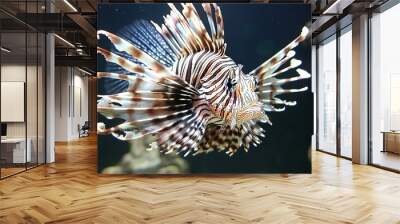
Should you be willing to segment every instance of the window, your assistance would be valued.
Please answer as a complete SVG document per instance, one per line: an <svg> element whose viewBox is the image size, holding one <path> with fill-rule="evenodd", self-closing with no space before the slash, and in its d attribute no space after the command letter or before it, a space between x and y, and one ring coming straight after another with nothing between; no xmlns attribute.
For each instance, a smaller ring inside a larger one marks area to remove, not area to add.
<svg viewBox="0 0 400 224"><path fill-rule="evenodd" d="M45 52L45 34L8 14L0 12L0 17L9 23L0 23L0 82L1 98L0 96L1 125L0 164L0 178L4 178L37 166L41 164L45 163L45 70L44 68L46 55ZM24 2L0 1L0 7L5 6L14 6L17 4L21 12L18 16L25 16L24 12L29 13L37 13L41 12L44 1Z"/></svg>
<svg viewBox="0 0 400 224"><path fill-rule="evenodd" d="M400 20L400 4L399 4L381 13L373 15L371 19L371 80L370 117L371 123L370 128L370 137L372 142L371 155L372 163L381 166L396 170L400 170L400 107L399 103L400 89L400 67L398 53L400 49L398 42L400 38L400 32L398 28L398 23Z"/></svg>
<svg viewBox="0 0 400 224"><path fill-rule="evenodd" d="M324 151L332 153L336 153L337 144L336 137L336 79L337 75L336 68L336 38L334 36L324 43L319 45L318 50L318 85L317 89L318 99L318 140L318 149Z"/></svg>
<svg viewBox="0 0 400 224"><path fill-rule="evenodd" d="M339 47L340 45L340 60L340 106L340 154L345 157L352 158L352 38L351 25L349 27L343 30L339 40L340 40Z"/></svg>

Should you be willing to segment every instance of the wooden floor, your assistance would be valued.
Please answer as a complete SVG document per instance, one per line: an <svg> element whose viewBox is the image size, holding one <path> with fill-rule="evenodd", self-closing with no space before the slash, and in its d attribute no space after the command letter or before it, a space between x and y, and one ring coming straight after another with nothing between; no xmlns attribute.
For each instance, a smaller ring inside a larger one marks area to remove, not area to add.
<svg viewBox="0 0 400 224"><path fill-rule="evenodd" d="M4 168L5 167L1 168L1 173L2 177L6 177L17 173L22 172L26 170L24 166L24 168L8 168L10 167Z"/></svg>
<svg viewBox="0 0 400 224"><path fill-rule="evenodd" d="M374 164L380 165L386 167L397 170L400 170L400 154L397 154L389 152L382 152L378 150L375 150L373 153L373 160Z"/></svg>
<svg viewBox="0 0 400 224"><path fill-rule="evenodd" d="M368 166L351 165L351 162L318 152L313 152L313 175L249 175L148 177L144 176L112 176L96 175L96 142L94 137L80 141L57 145L57 163L42 167L0 181L0 223L155 223L338 223L400 223L400 175Z"/></svg>

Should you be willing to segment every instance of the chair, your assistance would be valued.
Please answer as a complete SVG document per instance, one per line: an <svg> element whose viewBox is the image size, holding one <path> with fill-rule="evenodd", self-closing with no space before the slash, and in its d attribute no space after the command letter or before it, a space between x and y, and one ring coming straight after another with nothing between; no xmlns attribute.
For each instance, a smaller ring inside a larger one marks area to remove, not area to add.
<svg viewBox="0 0 400 224"><path fill-rule="evenodd" d="M85 121L85 122L80 128L80 125L78 125L79 138L84 137L90 136L89 135L90 125L89 121Z"/></svg>

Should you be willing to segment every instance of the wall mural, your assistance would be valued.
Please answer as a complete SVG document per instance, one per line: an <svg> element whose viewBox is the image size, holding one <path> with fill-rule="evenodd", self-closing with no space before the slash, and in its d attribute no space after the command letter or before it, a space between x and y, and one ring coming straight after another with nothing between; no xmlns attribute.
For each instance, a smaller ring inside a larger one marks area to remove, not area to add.
<svg viewBox="0 0 400 224"><path fill-rule="evenodd" d="M310 89L311 45L308 27L311 15L309 5L231 4L162 4L104 4L99 6L98 19L98 103L98 169L100 173L117 174L126 173L149 174L226 173L311 173L310 153L311 137L313 130L313 98Z"/></svg>

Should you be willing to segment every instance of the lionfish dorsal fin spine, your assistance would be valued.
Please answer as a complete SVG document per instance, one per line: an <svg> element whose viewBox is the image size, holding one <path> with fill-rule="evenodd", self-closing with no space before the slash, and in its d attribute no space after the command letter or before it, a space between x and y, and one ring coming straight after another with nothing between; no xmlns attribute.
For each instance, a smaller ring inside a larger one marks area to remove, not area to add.
<svg viewBox="0 0 400 224"><path fill-rule="evenodd" d="M131 55L138 60L146 65L146 67L151 68L144 74L151 75L154 73L153 78L157 80L157 82L170 81L168 82L174 83L182 88L186 89L191 92L196 94L197 90L192 86L186 82L170 71L171 70L156 60L146 53L127 41L109 32L103 30L99 30L98 33L106 36L114 45L119 51L123 51ZM131 65L135 68L132 72L136 73L147 69L143 67L143 66L138 65L115 54L104 49L98 48L98 52L102 53L104 57L108 58L122 67L127 65Z"/></svg>
<svg viewBox="0 0 400 224"><path fill-rule="evenodd" d="M211 32L212 39L213 38L217 37L216 36L216 31L214 23L214 18L213 20L211 8L209 3L203 3L202 5L205 12L206 12Z"/></svg>
<svg viewBox="0 0 400 224"><path fill-rule="evenodd" d="M206 13L211 32L211 38L196 9L192 3L182 3L182 11L179 11L175 5L171 3L168 3L171 10L170 14L164 17L164 23L160 25L153 23L154 26L173 48L175 52L178 52L177 59L202 51L214 52L220 54L224 54L226 46L224 40L224 35L222 14L220 8L215 4L206 3L202 4L203 8ZM215 19L212 16L212 8L214 9Z"/></svg>

